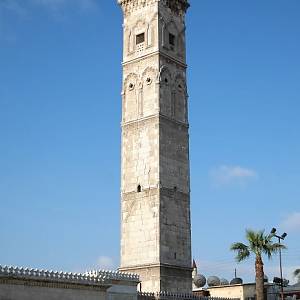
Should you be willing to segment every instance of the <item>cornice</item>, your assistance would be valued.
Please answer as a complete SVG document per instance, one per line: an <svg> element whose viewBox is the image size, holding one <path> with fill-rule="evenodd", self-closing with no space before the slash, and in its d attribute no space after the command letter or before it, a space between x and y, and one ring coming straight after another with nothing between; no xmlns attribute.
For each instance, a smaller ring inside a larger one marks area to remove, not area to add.
<svg viewBox="0 0 300 300"><path fill-rule="evenodd" d="M147 121L147 120L156 119L159 121L162 119L174 124L181 126L188 129L190 124L176 120L163 114L158 112L158 113L153 114L148 116L125 122L121 122L121 127L123 128L127 127L131 125L138 124Z"/></svg>
<svg viewBox="0 0 300 300"><path fill-rule="evenodd" d="M118 0L118 3L122 8L124 15L128 15L135 11L151 5L155 3L161 1L159 0Z"/></svg>
<svg viewBox="0 0 300 300"><path fill-rule="evenodd" d="M190 5L189 6L188 0L118 0L118 3L122 8L124 15L128 15L135 11L155 3L158 3L168 8L174 13L181 16L185 14Z"/></svg>
<svg viewBox="0 0 300 300"><path fill-rule="evenodd" d="M142 55L144 56L137 57L133 59L123 61L122 64L123 67L131 64L137 62L141 61L146 60L151 57L156 56L162 57L166 58L175 63L186 69L187 68L187 64L181 61L174 57L167 54L160 50L157 50L153 52L148 54Z"/></svg>
<svg viewBox="0 0 300 300"><path fill-rule="evenodd" d="M181 16L185 14L190 5L188 2L188 0L160 0L159 2L163 4L163 5L167 7L174 13Z"/></svg>

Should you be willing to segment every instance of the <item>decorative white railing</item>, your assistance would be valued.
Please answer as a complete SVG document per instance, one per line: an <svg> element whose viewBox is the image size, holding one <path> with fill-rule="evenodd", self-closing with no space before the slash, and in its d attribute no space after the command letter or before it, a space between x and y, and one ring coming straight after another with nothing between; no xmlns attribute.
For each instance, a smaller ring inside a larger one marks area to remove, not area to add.
<svg viewBox="0 0 300 300"><path fill-rule="evenodd" d="M117 271L97 270L94 270L84 273L90 276L107 278L108 279L115 280L119 280L130 281L139 282L139 275L131 273L126 273Z"/></svg>
<svg viewBox="0 0 300 300"><path fill-rule="evenodd" d="M102 284L107 283L111 280L115 280L132 281L139 282L139 276L135 274L131 274L119 272L108 271L102 270L83 273L72 273L42 270L26 268L22 268L9 266L0 266L0 277L9 277L29 279L42 280L48 280L64 282L88 284Z"/></svg>
<svg viewBox="0 0 300 300"><path fill-rule="evenodd" d="M182 293L184 294L179 293L161 292L154 293L144 292L138 292L138 300L178 300L182 299L207 300L240 300L240 298L229 298L209 297L199 296L192 294L188 294Z"/></svg>

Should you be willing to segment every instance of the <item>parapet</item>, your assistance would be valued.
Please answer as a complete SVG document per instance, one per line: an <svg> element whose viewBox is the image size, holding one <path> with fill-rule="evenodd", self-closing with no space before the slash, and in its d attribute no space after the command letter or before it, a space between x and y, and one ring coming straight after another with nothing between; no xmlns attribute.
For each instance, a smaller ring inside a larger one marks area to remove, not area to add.
<svg viewBox="0 0 300 300"><path fill-rule="evenodd" d="M126 273L102 270L86 272L87 273L79 273L63 272L43 270L28 268L8 266L0 266L0 278L7 277L18 279L44 280L56 282L71 283L90 285L98 285L109 284L113 281L119 281L132 282L139 283L139 276L135 274Z"/></svg>

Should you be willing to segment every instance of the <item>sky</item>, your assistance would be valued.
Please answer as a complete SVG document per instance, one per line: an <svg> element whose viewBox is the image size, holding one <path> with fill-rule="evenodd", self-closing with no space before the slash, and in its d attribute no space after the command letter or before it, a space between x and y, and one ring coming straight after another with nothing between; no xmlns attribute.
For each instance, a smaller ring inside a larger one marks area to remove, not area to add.
<svg viewBox="0 0 300 300"><path fill-rule="evenodd" d="M77 272L98 268L115 269L119 266L120 212L120 149L122 30L122 14L115 0L0 0L0 264ZM288 248L283 254L283 274L293 282L292 271L300 265L300 33L300 0L192 0L186 19L190 132L192 237L192 251L200 273L232 279L236 267L237 274L247 282L255 280L253 258L237 265L229 248L234 241L245 241L245 228L269 231L275 226L279 233L288 232L285 243ZM265 260L265 270L270 279L279 275L278 254L271 261Z"/></svg>

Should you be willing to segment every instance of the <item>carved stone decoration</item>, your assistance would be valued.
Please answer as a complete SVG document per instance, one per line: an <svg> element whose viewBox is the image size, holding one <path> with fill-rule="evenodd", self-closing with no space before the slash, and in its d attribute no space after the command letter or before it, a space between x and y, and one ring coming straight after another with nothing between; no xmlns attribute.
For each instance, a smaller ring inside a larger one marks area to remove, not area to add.
<svg viewBox="0 0 300 300"><path fill-rule="evenodd" d="M177 55L181 58L185 57L185 28L180 32L179 32L178 36L177 47Z"/></svg>
<svg viewBox="0 0 300 300"><path fill-rule="evenodd" d="M176 120L183 122L186 122L187 118L187 101L186 84L185 79L179 74L177 74L176 78L175 76L174 89L175 97L174 102L175 108L175 112L174 116Z"/></svg>
<svg viewBox="0 0 300 300"><path fill-rule="evenodd" d="M143 102L144 108L143 106L144 116L152 115L153 111L157 111L158 107L158 101L153 101L158 97L154 97L155 94L156 96L157 90L156 84L158 80L158 70L152 67L147 67L142 74L143 88Z"/></svg>
<svg viewBox="0 0 300 300"><path fill-rule="evenodd" d="M124 15L129 15L133 12L161 0L118 0L118 4L122 7Z"/></svg>
<svg viewBox="0 0 300 300"><path fill-rule="evenodd" d="M165 47L166 45L166 25L164 21L162 19L161 24L161 41L162 47Z"/></svg>
<svg viewBox="0 0 300 300"><path fill-rule="evenodd" d="M123 94L123 102L124 108L123 121L129 121L134 119L137 117L138 97L137 85L138 83L138 75L134 73L130 73L126 78L124 81Z"/></svg>
<svg viewBox="0 0 300 300"><path fill-rule="evenodd" d="M172 78L170 70L165 66L163 66L160 71L160 79L159 77L160 85L160 99L161 97L160 106L160 110L161 114L165 115L172 118Z"/></svg>
<svg viewBox="0 0 300 300"><path fill-rule="evenodd" d="M176 37L176 41L178 39L179 31L177 27L175 22L172 19L168 22L167 27L167 34L171 34L170 33L174 35Z"/></svg>
<svg viewBox="0 0 300 300"><path fill-rule="evenodd" d="M44 270L14 267L10 266L0 266L0 278L9 278L29 280L39 280L49 282L54 282L75 283L89 285L99 285L104 283L108 283L112 280L121 280L139 282L139 276L135 274L126 273L110 271L106 271L100 270L83 273L70 273Z"/></svg>
<svg viewBox="0 0 300 300"><path fill-rule="evenodd" d="M181 16L185 14L190 5L189 4L187 0L163 0L159 1L161 2L165 5L173 12L176 14Z"/></svg>
<svg viewBox="0 0 300 300"><path fill-rule="evenodd" d="M120 4L122 8L125 15L128 15L135 11L152 4L156 2L159 2L168 7L170 10L176 14L181 16L181 15L185 14L189 6L190 6L187 0L118 0L119 6Z"/></svg>
<svg viewBox="0 0 300 300"><path fill-rule="evenodd" d="M128 41L128 53L132 53L134 50L134 35L131 29L130 31Z"/></svg>
<svg viewBox="0 0 300 300"><path fill-rule="evenodd" d="M139 118L143 117L144 113L143 114L144 109L144 105L143 92L143 81L139 81L138 88L138 98L137 103L138 101L137 105L138 109L138 118Z"/></svg>
<svg viewBox="0 0 300 300"><path fill-rule="evenodd" d="M161 41L161 47L170 55L177 57L181 60L185 60L185 26L184 22L178 22L178 18L177 18L172 15L171 17L167 18L163 15L159 15L159 21Z"/></svg>
<svg viewBox="0 0 300 300"><path fill-rule="evenodd" d="M152 31L152 27L149 23L148 25L147 30L147 45L148 47L152 45L152 35L153 35Z"/></svg>

